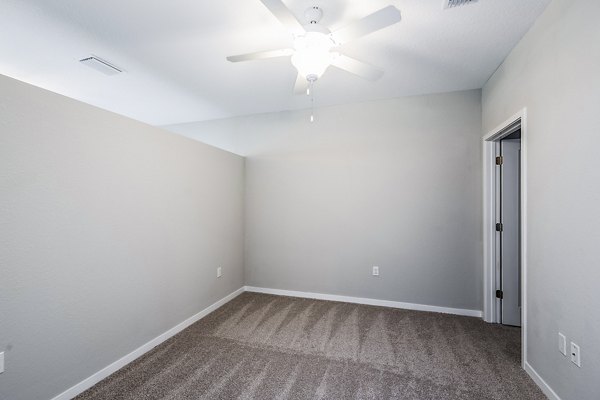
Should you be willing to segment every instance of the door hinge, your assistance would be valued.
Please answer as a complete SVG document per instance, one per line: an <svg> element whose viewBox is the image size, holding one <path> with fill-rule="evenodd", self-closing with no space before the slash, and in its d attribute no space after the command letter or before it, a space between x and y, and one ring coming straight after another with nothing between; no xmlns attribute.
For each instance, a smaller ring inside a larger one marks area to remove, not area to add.
<svg viewBox="0 0 600 400"><path fill-rule="evenodd" d="M503 224L501 223L496 223L496 231L498 232L502 232L503 230Z"/></svg>
<svg viewBox="0 0 600 400"><path fill-rule="evenodd" d="M496 290L496 298L503 299L503 291L501 290Z"/></svg>
<svg viewBox="0 0 600 400"><path fill-rule="evenodd" d="M497 156L495 160L496 165L499 166L503 164L503 157L501 156Z"/></svg>

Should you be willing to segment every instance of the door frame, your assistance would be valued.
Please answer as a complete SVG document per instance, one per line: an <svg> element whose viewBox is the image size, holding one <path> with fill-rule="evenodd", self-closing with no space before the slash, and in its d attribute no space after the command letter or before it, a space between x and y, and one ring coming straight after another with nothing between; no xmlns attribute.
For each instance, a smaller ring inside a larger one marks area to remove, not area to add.
<svg viewBox="0 0 600 400"><path fill-rule="evenodd" d="M499 322L499 316L497 310L497 300L495 296L496 280L495 228L496 218L495 204L496 200L495 171L495 143L513 132L515 127L520 124L521 134L521 197L520 201L521 221L520 231L521 259L521 321L522 351L521 360L523 369L526 363L527 333L527 109L524 108L486 134L482 139L483 155L483 253L484 260L483 265L483 291L484 297L483 318L485 322L495 323Z"/></svg>

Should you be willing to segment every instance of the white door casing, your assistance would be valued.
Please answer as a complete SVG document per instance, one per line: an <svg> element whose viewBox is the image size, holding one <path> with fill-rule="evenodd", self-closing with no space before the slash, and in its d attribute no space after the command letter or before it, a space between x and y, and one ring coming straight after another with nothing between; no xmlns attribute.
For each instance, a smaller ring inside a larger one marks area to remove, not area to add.
<svg viewBox="0 0 600 400"><path fill-rule="evenodd" d="M527 120L527 109L523 108L484 136L482 141L483 161L483 222L482 226L484 239L483 252L483 292L484 296L483 319L487 322L499 322L500 316L496 309L497 301L495 294L496 282L495 272L496 268L495 241L495 224L496 215L494 207L496 191L494 186L495 162L495 142L510 134L509 129L520 125L521 133L521 227L520 237L521 243L521 332L522 342L521 351L522 355L521 360L523 369L528 366L527 357L527 272L527 162L528 133Z"/></svg>

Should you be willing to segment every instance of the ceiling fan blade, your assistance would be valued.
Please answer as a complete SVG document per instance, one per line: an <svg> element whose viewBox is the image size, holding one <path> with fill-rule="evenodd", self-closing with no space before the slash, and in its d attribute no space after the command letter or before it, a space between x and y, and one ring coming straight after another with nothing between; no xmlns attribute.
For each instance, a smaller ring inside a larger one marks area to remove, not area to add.
<svg viewBox="0 0 600 400"><path fill-rule="evenodd" d="M344 70L368 80L373 81L377 80L383 76L383 71L377 68L363 62L357 60L353 58L340 54L339 56L335 57L331 63L331 65Z"/></svg>
<svg viewBox="0 0 600 400"><path fill-rule="evenodd" d="M264 51L245 54L232 56L227 57L227 60L231 62L237 62L255 60L273 58L279 57L290 56L294 53L294 49L280 49L278 50Z"/></svg>
<svg viewBox="0 0 600 400"><path fill-rule="evenodd" d="M307 94L308 84L308 83L307 79L300 74L298 74L297 77L294 88L294 94L297 95Z"/></svg>
<svg viewBox="0 0 600 400"><path fill-rule="evenodd" d="M285 27L295 34L301 34L306 33L302 25L285 4L280 0L260 0L271 12Z"/></svg>
<svg viewBox="0 0 600 400"><path fill-rule="evenodd" d="M395 6L388 6L374 13L332 33L331 36L334 41L339 45L340 45L349 41L366 35L394 24L400 21L401 17L400 11Z"/></svg>

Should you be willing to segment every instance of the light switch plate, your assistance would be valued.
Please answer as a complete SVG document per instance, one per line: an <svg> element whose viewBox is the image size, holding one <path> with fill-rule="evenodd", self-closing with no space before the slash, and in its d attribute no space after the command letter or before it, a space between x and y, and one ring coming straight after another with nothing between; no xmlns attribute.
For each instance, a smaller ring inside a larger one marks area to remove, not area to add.
<svg viewBox="0 0 600 400"><path fill-rule="evenodd" d="M4 356L4 352L0 352L0 373L3 373L4 371L4 362L5 358Z"/></svg>
<svg viewBox="0 0 600 400"><path fill-rule="evenodd" d="M559 337L558 344L559 350L565 357L567 354L566 341L566 337L561 333L559 331L558 336Z"/></svg>
<svg viewBox="0 0 600 400"><path fill-rule="evenodd" d="M375 276L379 276L379 267L377 266L373 266L372 269L372 275Z"/></svg>

